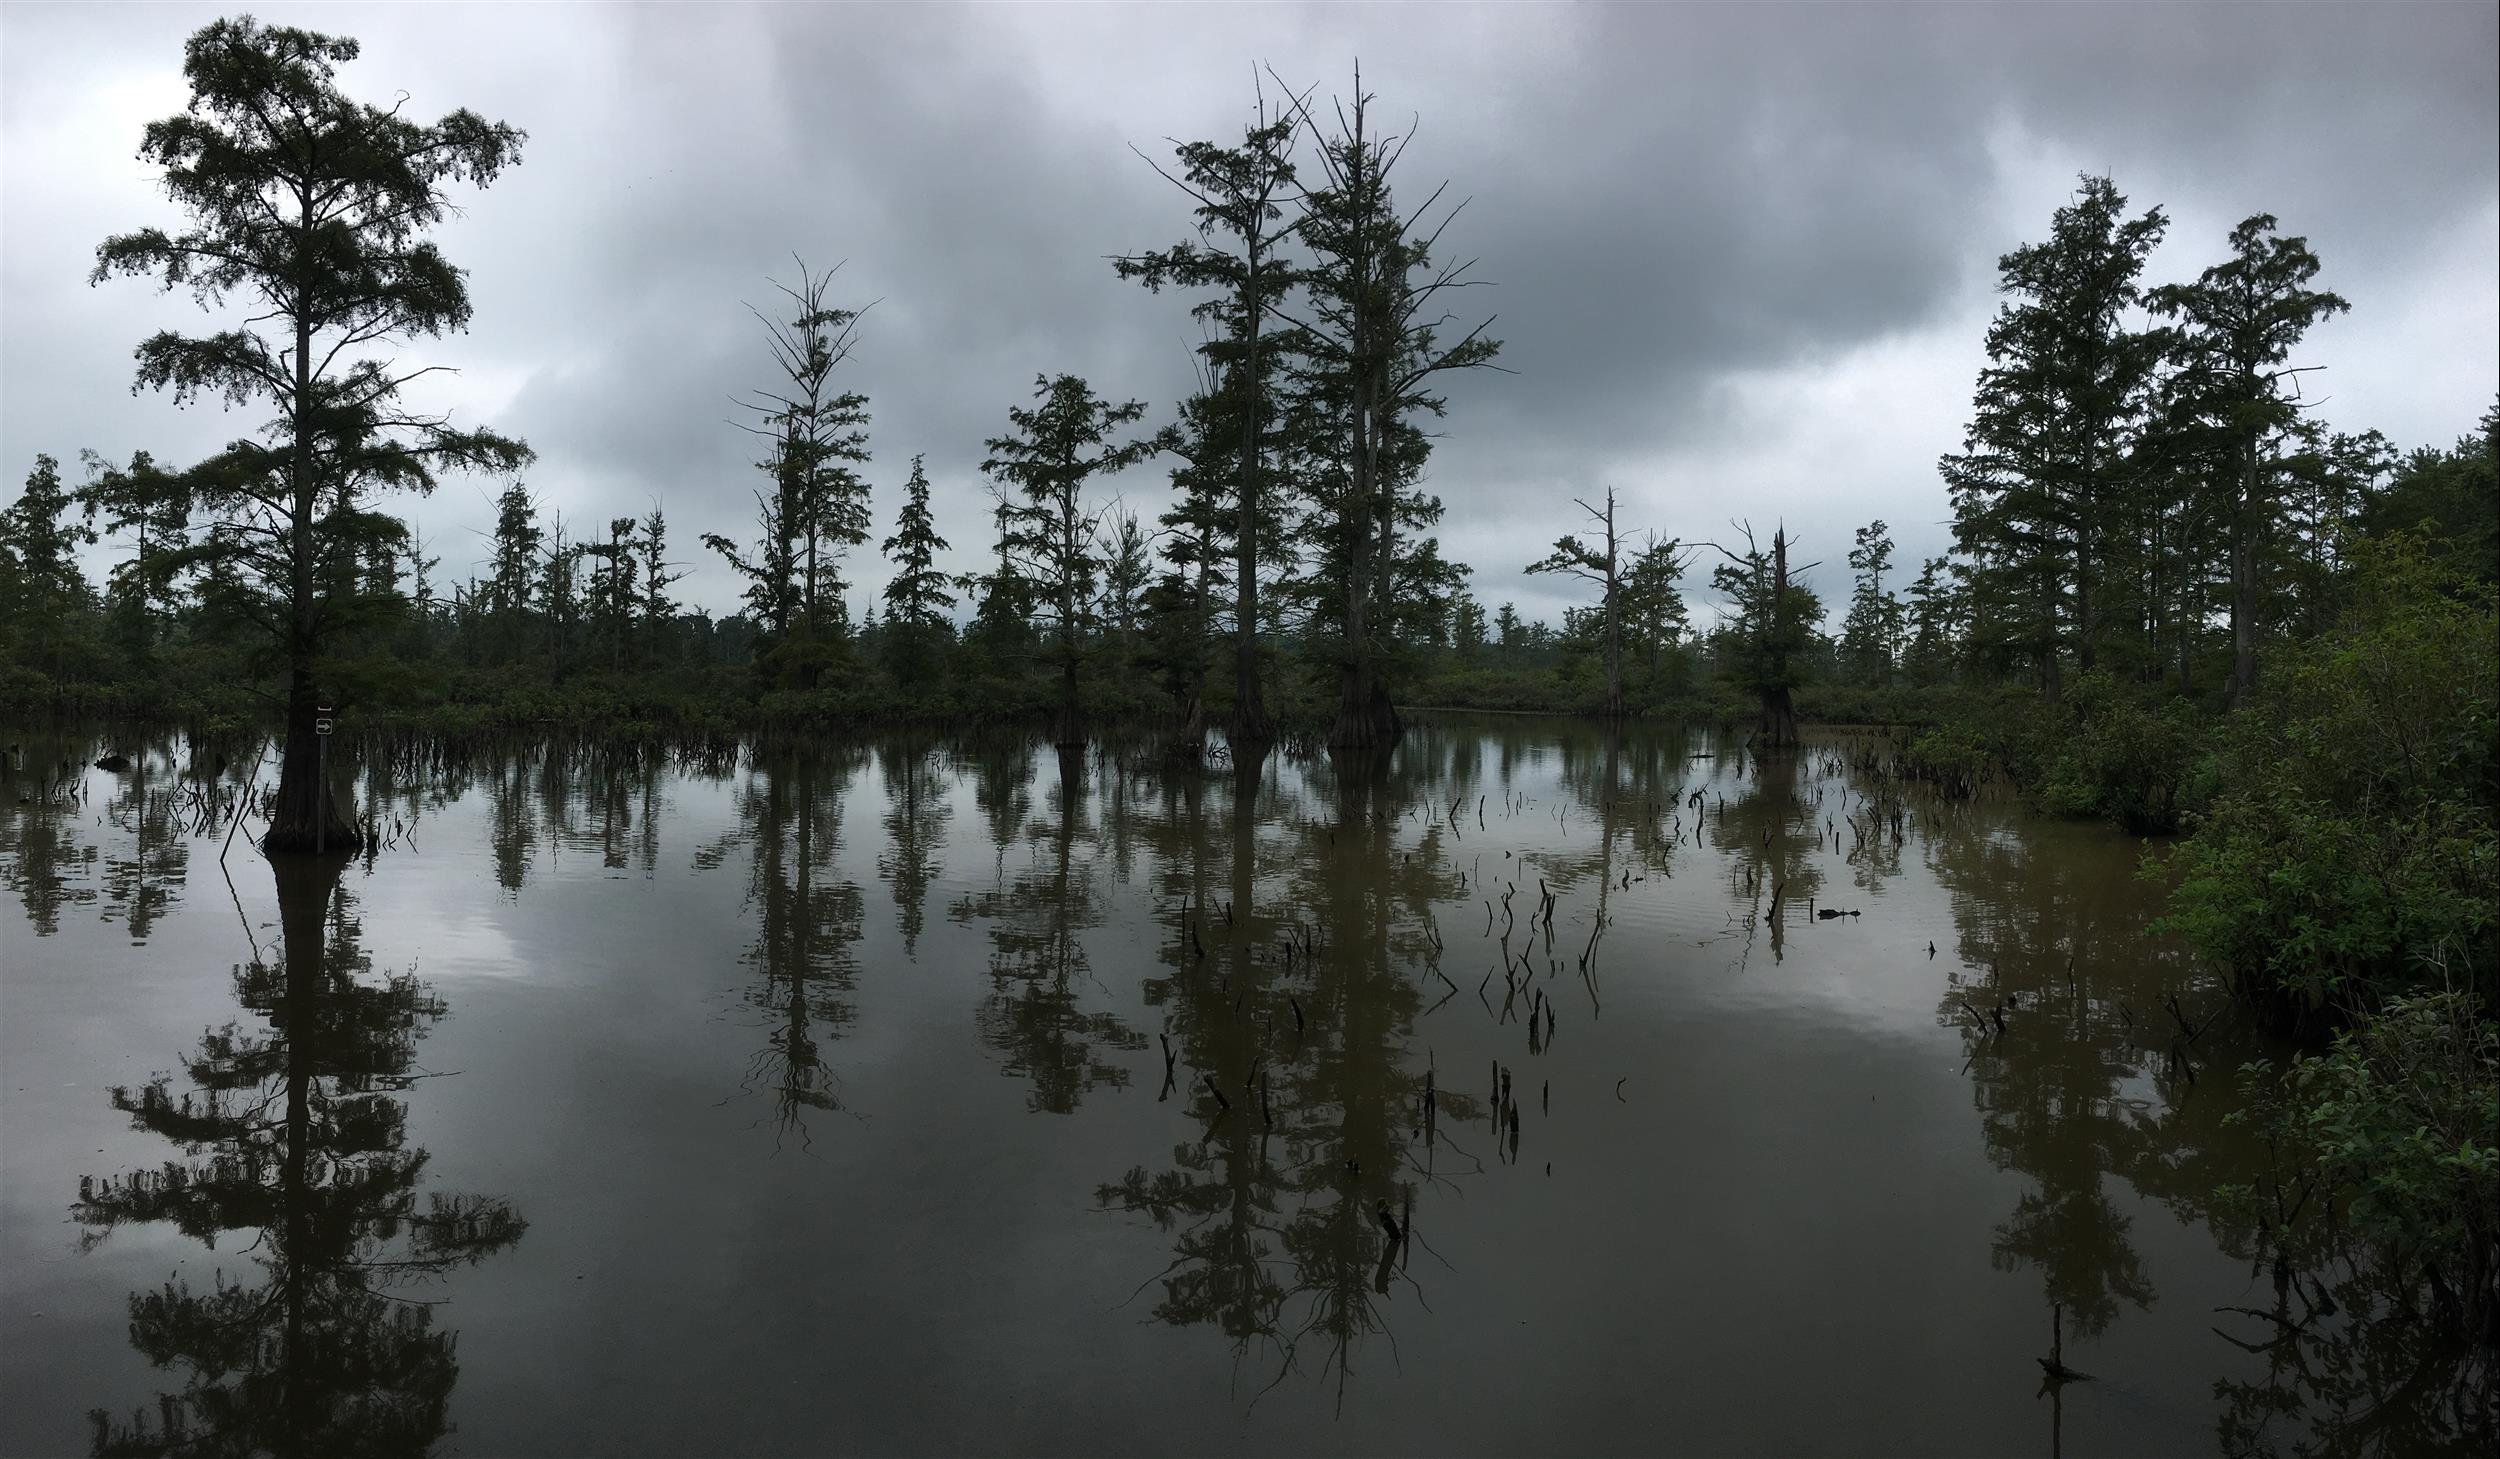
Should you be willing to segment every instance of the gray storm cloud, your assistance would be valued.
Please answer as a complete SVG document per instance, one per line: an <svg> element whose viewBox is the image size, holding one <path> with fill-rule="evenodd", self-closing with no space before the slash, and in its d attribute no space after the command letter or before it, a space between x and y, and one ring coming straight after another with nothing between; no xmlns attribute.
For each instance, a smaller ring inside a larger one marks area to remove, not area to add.
<svg viewBox="0 0 2500 1459"><path fill-rule="evenodd" d="M1498 317L1510 374L1458 381L1432 472L1448 555L1474 565L1479 596L1550 617L1555 585L1519 571L1568 522L1566 498L1616 485L1637 524L1688 539L1722 533L1731 514L1798 527L1834 591L1849 529L1884 516L1910 563L1947 545L1935 456L1956 446L1993 299L1995 257L2039 233L2082 169L2175 216L2157 273L2192 275L2239 217L2263 209L2311 238L2355 312L2317 331L2308 355L2331 366L2330 421L2419 445L2461 433L2500 385L2500 101L2493 6L2438 7L1734 7L1569 9L262 8L263 18L359 36L349 90L434 113L463 105L529 130L525 160L441 235L473 281L475 328L407 351L463 370L436 398L537 447L529 484L584 529L662 501L693 575L680 590L725 612L734 590L693 544L699 531L745 532L756 445L731 425L732 397L769 382L753 304L796 265L846 261L835 295L871 309L847 385L871 395L881 536L911 455L925 451L958 567L986 542L980 447L1041 372L1074 371L1168 413L1190 384L1188 300L1121 283L1106 256L1176 242L1188 229L1181 198L1130 151L1237 131L1260 64L1325 99L1349 90L1356 57L1386 119L1420 121L1401 175L1412 198L1446 178L1468 205L1446 239L1488 282L1463 302ZM98 240L168 215L135 151L141 125L181 106L180 41L217 10L11 7L0 15L0 455L9 494L37 452L194 456L255 421L129 392L131 346L192 310L137 283L84 284ZM412 511L456 575L479 557L491 484L455 481ZM1142 469L1117 486L1151 515L1161 481ZM883 582L873 557L855 564L855 597Z"/></svg>

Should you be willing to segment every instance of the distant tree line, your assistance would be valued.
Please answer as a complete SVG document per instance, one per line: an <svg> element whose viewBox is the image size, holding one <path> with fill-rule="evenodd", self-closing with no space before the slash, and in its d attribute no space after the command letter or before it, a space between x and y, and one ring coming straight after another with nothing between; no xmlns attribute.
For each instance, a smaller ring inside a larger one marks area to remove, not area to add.
<svg viewBox="0 0 2500 1459"><path fill-rule="evenodd" d="M833 298L834 271L800 263L760 321L768 348L742 424L759 444L752 527L699 542L743 587L727 617L684 602L664 506L582 524L546 508L521 481L527 446L408 408L391 346L465 326L465 281L424 236L457 181L485 184L518 161L523 133L459 111L428 127L346 98L335 83L356 42L242 19L215 21L185 51L194 104L143 137L191 231L129 233L100 247L95 280L136 273L257 314L223 333L154 336L138 348L141 385L274 407L269 427L190 467L85 457L79 482L45 456L0 519L0 698L11 704L243 713L254 693L285 710L287 766L307 762L315 711L477 708L524 718L762 714L804 720L1028 716L1073 743L1107 717L1163 721L1189 746L1220 725L1238 746L1271 741L1283 716L1345 750L1393 742L1404 704L1744 715L1770 744L1793 741L1800 713L1897 712L1901 693L2025 681L2055 704L2079 674L2244 703L2273 649L2334 622L2353 544L2405 529L2490 581L2499 553L2490 416L2456 446L2399 456L2382 436L2330 434L2308 409L2306 331L2343 308L2305 241L2251 217L2194 280L2148 287L2141 269L2168 222L2089 176L2040 241L2009 252L1964 448L1939 463L1954 513L1954 550L1904 569L1880 519L1840 544L1734 521L1722 540L1672 540L1629 522L1614 489L1584 501L1591 525L1526 567L1589 589L1553 626L1479 600L1435 537L1442 504L1424 485L1450 376L1498 367L1491 322L1461 316L1474 265L1443 245L1459 210L1443 189L1393 187L1408 137L1380 129L1363 82L1333 107L1267 78L1238 136L1182 143L1151 169L1181 194L1181 241L1114 257L1120 276L1184 295L1203 332L1195 390L1165 420L1074 375L1044 373L986 446L986 569L952 576L936 565L963 527L938 522L919 455L881 534L868 396L846 384L867 314ZM463 580L383 497L429 490L443 469L502 476L480 570ZM299 768L282 794L281 840L354 834ZM1799 556L1845 552L1850 586L1834 632ZM1108 491L1150 468L1170 484L1159 508ZM1683 592L1706 556L1716 621L1697 625ZM101 585L78 571L79 549L110 538L119 556ZM872 542L888 568L881 595L855 593Z"/></svg>

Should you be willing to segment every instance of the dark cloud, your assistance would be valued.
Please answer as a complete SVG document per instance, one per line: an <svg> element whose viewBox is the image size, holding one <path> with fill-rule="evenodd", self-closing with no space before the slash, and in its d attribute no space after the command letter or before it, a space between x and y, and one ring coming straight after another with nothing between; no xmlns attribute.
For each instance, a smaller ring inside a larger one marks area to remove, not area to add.
<svg viewBox="0 0 2500 1459"><path fill-rule="evenodd" d="M440 398L537 446L531 486L584 525L663 500L691 559L696 532L745 530L755 445L726 419L769 369L746 303L769 304L768 277L847 259L834 293L871 310L848 383L873 397L880 533L911 454L927 452L944 528L968 563L986 535L977 462L1037 373L1071 370L1166 410L1190 382L1188 301L1117 281L1104 256L1176 241L1188 225L1179 197L1128 150L1237 129L1260 62L1325 99L1349 91L1356 56L1386 121L1421 123L1400 175L1411 200L1446 178L1467 203L1446 248L1476 259L1512 374L1457 380L1432 483L1447 501L1446 550L1477 567L1480 592L1550 614L1554 584L1519 574L1582 493L1617 484L1644 525L1691 538L1739 514L1800 524L1836 563L1850 526L1884 515L1912 560L1945 545L1933 458L1957 443L2000 252L2040 232L2078 169L2104 170L2178 219L2160 268L2192 273L2237 218L2262 208L2311 236L2357 311L2317 336L2336 363L2338 425L2380 425L2406 441L2452 436L2492 396L2500 154L2493 7L2007 7L1271 8L268 9L265 18L350 32L367 44L347 84L433 112L463 104L531 131L526 161L444 231L478 298L474 332L411 351L465 370ZM187 311L133 283L83 287L95 241L164 213L131 153L144 120L180 106L179 42L214 11L9 8L0 14L0 460L12 481L36 451L202 451L246 421L128 394L129 346ZM476 486L456 483L418 512L456 566L487 518ZM726 608L732 585L703 564L687 588ZM1157 482L1141 471L1118 489L1151 500Z"/></svg>

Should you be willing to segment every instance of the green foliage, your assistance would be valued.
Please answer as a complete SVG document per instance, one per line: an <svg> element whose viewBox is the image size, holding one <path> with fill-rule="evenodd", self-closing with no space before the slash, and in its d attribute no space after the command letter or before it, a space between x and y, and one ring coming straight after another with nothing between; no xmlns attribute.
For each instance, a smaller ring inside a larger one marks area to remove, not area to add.
<svg viewBox="0 0 2500 1459"><path fill-rule="evenodd" d="M1212 291L1191 312L1211 332L1201 351L1203 388L1185 408L1177 441L1186 463L1173 477L1183 501L1163 523L1180 529L1166 548L1176 575L1155 594L1168 618L1155 632L1154 658L1185 718L1195 725L1206 664L1219 539L1229 536L1233 600L1235 733L1263 740L1272 728L1260 684L1261 565L1291 552L1280 519L1289 472L1270 468L1270 459L1291 456L1293 438L1308 428L1277 390L1291 364L1291 344L1268 336L1266 325L1302 274L1280 251L1299 228L1284 222L1286 202L1297 188L1292 146L1299 119L1289 111L1272 112L1263 95L1238 148L1200 141L1175 146L1179 175L1156 169L1190 198L1198 237L1165 250L1115 259L1116 271L1158 292L1166 283Z"/></svg>
<svg viewBox="0 0 2500 1459"><path fill-rule="evenodd" d="M2317 425L2303 417L2297 368L2288 364L2289 354L2315 323L2350 308L2344 298L2307 287L2321 266L2303 238L2278 236L2272 214L2245 219L2230 235L2230 258L2205 270L2194 283L2155 289L2148 300L2155 312L2179 321L2166 340L2172 358L2165 447L2172 455L2194 463L2202 516L2217 524L2226 553L2233 654L2230 687L2236 705L2253 685L2266 579L2277 570L2298 460L2315 460L2320 443Z"/></svg>
<svg viewBox="0 0 2500 1459"><path fill-rule="evenodd" d="M1451 340L1453 292L1469 286L1472 261L1436 259L1435 249L1456 208L1428 220L1442 194L1436 188L1414 213L1400 214L1391 181L1406 141L1374 128L1358 71L1353 97L1337 106L1338 131L1322 136L1307 110L1301 117L1318 141L1319 178L1303 191L1298 233L1311 258L1301 280L1305 299L1286 340L1299 362L1302 448L1310 459L1302 481L1310 528L1304 575L1292 587L1309 607L1310 645L1339 665L1340 700L1330 742L1351 748L1385 745L1399 733L1389 683L1417 666L1416 639L1456 586L1427 534L1441 514L1441 502L1419 486L1432 445L1423 423L1446 412L1443 375L1491 366L1501 347L1484 320Z"/></svg>
<svg viewBox="0 0 2500 1459"><path fill-rule="evenodd" d="M1950 798L1965 799L1973 795L1988 777L1995 757L1965 726L1941 726L1921 732L1910 741L1903 756L1903 772L1911 779L1928 783Z"/></svg>
<svg viewBox="0 0 2500 1459"><path fill-rule="evenodd" d="M2422 985L2431 967L2449 967L2488 1004L2500 963L2493 889L2500 881L2500 622L2491 587L2460 578L2427 556L2418 542L2398 538L2360 553L2350 607L2338 629L2283 657L2257 698L2224 733L2214 803L2180 851L2170 926L2285 1021L2314 1027Z"/></svg>
<svg viewBox="0 0 2500 1459"><path fill-rule="evenodd" d="M1010 407L1011 434L989 439L983 469L998 484L1001 568L1020 582L1047 624L1046 653L1062 678L1060 743L1081 743L1080 680L1102 621L1098 582L1105 565L1099 530L1103 512L1086 504L1087 485L1098 475L1118 472L1173 443L1167 435L1115 442L1112 436L1144 417L1143 401L1114 403L1096 395L1082 377L1036 378L1037 407Z"/></svg>
<svg viewBox="0 0 2500 1459"><path fill-rule="evenodd" d="M184 232L146 228L100 244L90 282L133 275L185 290L206 310L234 303L247 313L241 324L207 335L159 332L137 346L138 383L184 401L265 402L274 412L266 426L192 468L184 478L198 533L148 564L149 577L187 576L209 622L254 637L286 667L287 740L264 846L272 850L354 845L354 822L317 768L316 707L354 685L339 667L405 610L395 565L410 541L405 523L373 506L388 491L429 492L443 469L511 473L531 459L526 445L484 430L463 430L406 402L404 388L427 373L376 351L466 327L472 311L464 278L426 236L451 207L448 183L487 185L518 160L524 134L460 109L429 125L346 97L335 70L360 54L356 41L243 18L218 19L192 35L185 49L186 110L147 125L139 152L187 220Z"/></svg>
<svg viewBox="0 0 2500 1459"><path fill-rule="evenodd" d="M949 546L935 529L923 456L915 454L895 532L880 545L895 570L882 594L887 605L886 662L900 678L909 681L934 670L945 642L952 637L952 625L946 615L956 602L947 576L934 567L935 556Z"/></svg>
<svg viewBox="0 0 2500 1459"><path fill-rule="evenodd" d="M848 357L856 341L859 313L826 303L834 268L817 273L800 260L797 284L774 283L791 312L783 320L749 309L763 325L780 382L742 402L760 423L744 427L771 444L757 467L770 480L770 490L756 490L758 539L751 551L716 533L702 539L746 584L745 603L763 627L757 663L769 683L804 687L850 658L842 563L849 550L866 542L869 530L869 486L856 468L868 462L866 396L832 388L832 374Z"/></svg>
<svg viewBox="0 0 2500 1459"><path fill-rule="evenodd" d="M2456 569L2487 584L2500 584L2500 402L2482 416L2475 431L2459 439L2451 449L2421 448L2405 459L2384 492L2364 502L2358 513L2358 528L2365 537L2382 537L2401 530L2425 537L2431 555L2452 560Z"/></svg>
<svg viewBox="0 0 2500 1459"><path fill-rule="evenodd" d="M1605 493L1603 511L1581 500L1575 503L1603 528L1603 535L1589 544L1570 534L1559 538L1548 555L1526 566L1528 574L1568 573L1596 586L1600 592L1598 636L1602 646L1606 683L1602 713L1615 718L1625 712L1622 678L1622 653L1625 627L1631 606L1627 601L1623 539L1616 520L1617 498L1612 487Z"/></svg>
<svg viewBox="0 0 2500 1459"><path fill-rule="evenodd" d="M73 559L75 547L97 540L95 531L70 515L72 499L61 480L56 459L41 454L29 474L19 499L0 514L0 625L8 630L5 645L22 672L45 674L55 680L67 679L80 643L80 619L93 594Z"/></svg>
<svg viewBox="0 0 2500 1459"><path fill-rule="evenodd" d="M2172 698L2150 705L2106 671L2095 670L2078 681L2064 709L2065 728L2038 795L2045 807L2059 814L2110 819L2136 834L2165 834L2177 830L2183 812L2182 793L2206 745L2206 719L2193 702Z"/></svg>
<svg viewBox="0 0 2500 1459"><path fill-rule="evenodd" d="M1939 462L1954 503L1956 542L1972 559L1973 585L1993 609L1980 622L1999 645L2035 663L2054 692L2061 655L2072 653L2089 668L2100 636L2104 567L2096 546L2118 536L2136 429L2148 409L2148 387L2161 352L2155 336L2128 326L2127 313L2143 298L2138 275L2168 226L2158 207L2131 219L2112 180L2085 176L2073 203L2056 211L2049 240L2015 249L2000 260L2000 291L2012 297L1991 326L1964 450Z"/></svg>
<svg viewBox="0 0 2500 1459"><path fill-rule="evenodd" d="M1905 611L1897 598L1883 590L1883 576L1890 568L1893 545L1886 522L1878 520L1858 530L1847 560L1853 574L1853 590L1843 629L1843 650L1855 672L1870 683L1889 683L1899 650Z"/></svg>
<svg viewBox="0 0 2500 1459"><path fill-rule="evenodd" d="M405 537L405 525L364 505L381 489L431 490L437 469L513 470L529 458L526 446L488 432L459 430L400 405L400 389L417 375L357 347L465 328L471 311L463 277L423 235L449 209L446 182L488 184L518 159L523 133L460 110L429 126L348 98L335 85L335 68L358 57L357 42L240 18L215 21L189 39L183 68L193 96L186 112L148 125L140 152L194 225L179 235L152 228L111 238L98 248L93 280L136 274L189 290L205 306L242 294L270 328L242 327L203 337L161 332L139 345L139 383L190 398L273 402L279 417L264 438L240 440L192 470L187 484L208 521L199 539L173 550L170 569L195 573L199 592L235 621L260 626L303 667L330 636L391 609L347 568L370 550L391 550Z"/></svg>
<svg viewBox="0 0 2500 1459"><path fill-rule="evenodd" d="M2287 1070L2264 1062L2243 1069L2251 1107L2230 1118L2257 1123L2275 1147L2277 1161L2319 1187L2334 1207L2333 1243L2352 1243L2401 1307L2429 1298L2417 1314L2449 1333L2500 1343L2500 1027L2470 991L2445 986L2392 998L2372 1017L2338 1034L2327 1052L2297 1058Z"/></svg>

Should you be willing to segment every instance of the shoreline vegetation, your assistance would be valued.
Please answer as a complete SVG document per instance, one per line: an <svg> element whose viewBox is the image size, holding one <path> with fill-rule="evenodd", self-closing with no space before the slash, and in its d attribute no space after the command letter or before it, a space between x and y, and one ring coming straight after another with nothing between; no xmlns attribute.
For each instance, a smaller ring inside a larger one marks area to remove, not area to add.
<svg viewBox="0 0 2500 1459"><path fill-rule="evenodd" d="M1794 750L1801 724L1880 725L1893 775L1949 797L2004 779L2048 814L2104 820L2147 840L2147 874L2172 879L2167 926L2232 987L2249 1015L2315 1052L2244 1071L2283 1165L2244 1193L2278 1270L2342 1262L2371 1285L2373 1320L2421 1322L2460 1342L2500 1345L2500 615L2500 405L2447 447L2328 430L2301 389L2307 329L2351 306L2315 283L2325 265L2269 214L2241 222L2193 278L2141 277L2169 221L2088 175L2039 240L2009 250L1963 448L1939 460L1956 546L1909 571L1880 520L1833 544L1737 520L1720 540L1675 541L1626 527L1615 490L1577 500L1587 525L1526 567L1585 590L1556 626L1480 601L1441 550L1429 471L1456 380L1495 390L1504 364L1441 189L1400 178L1360 77L1337 107L1277 78L1236 139L1183 143L1140 182L1176 188L1173 247L1116 255L1120 275L1182 296L1206 332L1196 393L1164 408L1046 370L987 442L986 570L954 576L919 457L880 540L868 405L849 355L867 321L804 261L764 324L745 421L761 452L751 532L700 541L743 585L733 613L686 605L664 508L584 524L544 509L522 480L528 445L393 403L421 367L388 352L458 334L471 310L463 276L425 236L450 206L520 165L526 134L461 110L424 124L340 90L357 43L238 17L199 30L185 51L192 109L148 125L140 149L191 223L104 240L92 282L138 279L194 297L224 330L141 341L136 378L153 392L266 407L273 424L197 464L85 457L82 483L42 456L0 518L0 719L117 718L274 739L264 849L274 857L358 844L352 775L321 775L320 740L563 731L626 741L900 728L1041 730L1063 747L1134 730L1198 755L1220 729L1237 772L1270 751L1384 755L1417 707L1738 725L1756 755ZM481 572L458 580L390 502L456 472L503 480ZM1845 550L1849 597L1835 630L1804 574ZM1170 495L1147 517L1106 492L1110 474L1167 476ZM1706 562L1715 620L1694 621L1685 578ZM79 551L109 539L117 556L105 583L86 577ZM892 576L873 599L857 590L872 539Z"/></svg>

